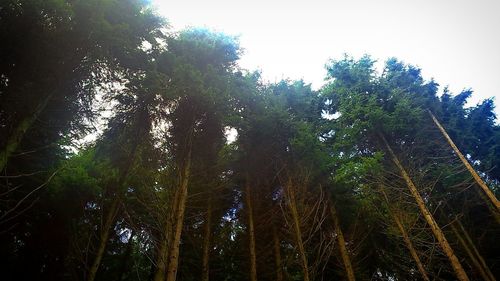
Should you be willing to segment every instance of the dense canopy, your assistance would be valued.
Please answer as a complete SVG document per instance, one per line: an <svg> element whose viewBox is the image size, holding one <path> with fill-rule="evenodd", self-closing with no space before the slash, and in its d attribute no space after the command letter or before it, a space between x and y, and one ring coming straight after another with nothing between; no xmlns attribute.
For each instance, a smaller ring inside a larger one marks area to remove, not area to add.
<svg viewBox="0 0 500 281"><path fill-rule="evenodd" d="M367 55L358 59L347 56L326 62L326 84L317 91L304 81L265 82L258 73L240 68L238 61L242 53L237 38L206 29L192 28L178 32L170 31L166 20L160 17L143 0L5 0L0 5L0 225L1 280L203 280L280 280L493 280L500 275L500 128L496 121L493 98L469 108L465 105L473 90L438 95L438 82L423 79L419 68L390 57L381 72L375 69L375 61Z"/></svg>

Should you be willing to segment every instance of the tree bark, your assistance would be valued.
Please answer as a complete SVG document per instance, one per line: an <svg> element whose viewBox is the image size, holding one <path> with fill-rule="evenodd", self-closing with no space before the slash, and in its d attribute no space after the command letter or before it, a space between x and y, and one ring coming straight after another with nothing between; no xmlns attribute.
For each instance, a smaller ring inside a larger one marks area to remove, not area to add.
<svg viewBox="0 0 500 281"><path fill-rule="evenodd" d="M479 272L483 279L489 281L496 281L496 279L492 273L484 260L475 246L473 242L467 232L463 227L464 226L457 220L450 224L453 231L455 235L458 239L460 243L463 247L476 268ZM455 224L459 225L460 229L456 228ZM462 232L463 236L459 233Z"/></svg>
<svg viewBox="0 0 500 281"><path fill-rule="evenodd" d="M0 172L4 169L10 156L17 150L27 131L31 128L34 123L45 109L50 100L52 99L53 93L48 95L38 104L33 113L26 117L21 120L21 121L10 135L7 140L5 145L0 152Z"/></svg>
<svg viewBox="0 0 500 281"><path fill-rule="evenodd" d="M399 218L392 210L391 205L385 192L384 188L381 185L380 189L386 202L388 210L391 216L395 222L411 255L415 262L420 273L421 273L422 277L425 281L430 281L430 280L426 271L409 236L404 227L404 226Z"/></svg>
<svg viewBox="0 0 500 281"><path fill-rule="evenodd" d="M380 136L384 143L394 163L398 168L409 189L417 204L423 216L430 227L435 237L439 243L443 251L448 258L454 270L458 280L463 281L468 281L469 279L467 275L460 262L454 253L445 236L441 229L430 212L425 205L424 201L413 182L395 154L385 138L381 133Z"/></svg>
<svg viewBox="0 0 500 281"><path fill-rule="evenodd" d="M333 203L330 204L330 209L332 217L332 218L337 236L337 241L339 245L339 248L343 262L344 266L346 272L347 280L351 281L355 281L355 276L354 272L349 255L348 251L347 251L345 239L343 233L341 229L340 222L335 208Z"/></svg>
<svg viewBox="0 0 500 281"><path fill-rule="evenodd" d="M276 280L279 281L283 281L283 275L282 264L281 251L280 242L277 230L276 231L276 226L273 224L272 228L274 253L275 258L276 274Z"/></svg>
<svg viewBox="0 0 500 281"><path fill-rule="evenodd" d="M490 202L496 208L496 212L500 212L500 202L477 173L457 147L444 128L437 119L429 109L429 113L434 122L441 132L447 141L453 149L479 186L490 201Z"/></svg>
<svg viewBox="0 0 500 281"><path fill-rule="evenodd" d="M295 238L298 250L302 268L303 272L303 281L310 281L309 273L308 262L303 242L302 237L302 232L300 226L300 221L297 206L295 193L294 188L290 180L286 185L286 193L288 197L288 204L291 212Z"/></svg>
<svg viewBox="0 0 500 281"><path fill-rule="evenodd" d="M180 180L178 202L175 217L173 239L169 251L167 268L166 279L168 281L175 281L178 267L179 259L180 243L183 226L186 204L188 192L188 186L190 174L191 164L192 144L191 140L192 136L190 136L188 142L188 149L184 164L180 173Z"/></svg>
<svg viewBox="0 0 500 281"><path fill-rule="evenodd" d="M205 223L205 232L203 246L202 270L202 281L208 281L209 279L209 275L210 271L209 267L209 263L211 244L211 237L212 233L211 229L212 223L212 195L210 194L208 199L207 206L207 211Z"/></svg>
<svg viewBox="0 0 500 281"><path fill-rule="evenodd" d="M97 272L102 260L107 243L109 239L109 234L114 222L114 219L118 211L120 199L116 196L113 200L108 211L103 225L101 229L99 240L99 244L97 250L96 255L87 275L87 281L91 281L95 280Z"/></svg>
<svg viewBox="0 0 500 281"><path fill-rule="evenodd" d="M245 190L245 198L247 207L248 223L249 246L250 260L250 281L256 281L257 279L256 259L255 242L254 224L253 211L253 206L251 196L250 184L247 175L247 180Z"/></svg>

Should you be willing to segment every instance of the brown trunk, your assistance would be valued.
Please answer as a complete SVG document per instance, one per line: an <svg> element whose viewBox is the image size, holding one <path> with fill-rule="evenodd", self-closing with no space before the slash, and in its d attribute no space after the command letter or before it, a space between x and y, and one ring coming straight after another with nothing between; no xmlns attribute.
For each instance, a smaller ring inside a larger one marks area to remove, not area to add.
<svg viewBox="0 0 500 281"><path fill-rule="evenodd" d="M480 254L467 232L463 227L459 220L451 223L451 227L455 235L458 239L460 243L463 247L476 268L479 272L483 279L489 281L494 281L497 279L493 275L489 268ZM456 223L459 227L459 230L455 225ZM462 232L463 236L459 233Z"/></svg>
<svg viewBox="0 0 500 281"><path fill-rule="evenodd" d="M330 209L332 217L332 219L334 223L335 231L337 235L337 243L338 241L340 251L344 266L346 272L347 280L351 281L355 281L355 276L354 272L346 246L345 238L341 229L340 222L335 208L333 203L330 204Z"/></svg>
<svg viewBox="0 0 500 281"><path fill-rule="evenodd" d="M168 259L168 245L170 240L163 236L161 239L159 246L157 250L157 253L155 261L156 267L153 277L153 281L161 281L165 280L165 276L167 263ZM165 226L165 231L164 229L163 235L166 235L171 232L171 227ZM166 222L166 225L169 225L169 222Z"/></svg>
<svg viewBox="0 0 500 281"><path fill-rule="evenodd" d="M26 133L31 127L36 120L45 109L53 94L50 94L43 99L37 106L34 112L30 115L22 119L21 121L10 135L7 140L4 146L0 152L0 172L4 169L10 156L17 150L23 138Z"/></svg>
<svg viewBox="0 0 500 281"><path fill-rule="evenodd" d="M454 270L458 280L464 281L468 281L469 279L465 271L453 251L440 227L438 225L431 213L425 205L424 201L413 182L388 143L384 136L381 133L380 136L384 143L394 163L398 168L409 189L417 204L423 216L430 227L435 237L439 243L443 251L448 258Z"/></svg>
<svg viewBox="0 0 500 281"><path fill-rule="evenodd" d="M404 226L399 218L392 210L391 205L385 192L384 188L381 185L380 189L383 195L387 205L388 210L390 214L394 220L397 226L410 253L416 264L418 269L421 274L423 279L426 281L430 281L430 280L425 269L409 236L404 227Z"/></svg>
<svg viewBox="0 0 500 281"><path fill-rule="evenodd" d="M288 204L291 212L294 231L295 237L296 242L299 253L299 255L303 272L303 281L310 281L309 274L308 262L307 258L302 238L302 232L300 226L300 220L298 212L296 200L294 186L293 188L292 184L290 180L286 186L286 194L288 197Z"/></svg>
<svg viewBox="0 0 500 281"><path fill-rule="evenodd" d="M180 242L182 233L188 190L189 177L190 177L191 162L192 144L190 139L188 142L188 150L186 155L185 162L180 173L180 178L178 191L179 191L178 201L174 221L173 237L168 256L168 260L166 276L166 281L175 281L178 267L179 259Z"/></svg>
<svg viewBox="0 0 500 281"><path fill-rule="evenodd" d="M273 225L272 229L273 235L274 256L275 256L276 276L276 280L279 281L283 281L282 261L281 256L281 250L279 237L275 226Z"/></svg>
<svg viewBox="0 0 500 281"><path fill-rule="evenodd" d="M175 221L176 221L179 205L179 199L181 191L178 187L174 192L174 196L172 201L172 208L167 216L168 217L165 222L163 231L160 238L160 243L157 252L156 261L155 259L156 269L153 279L155 281L164 281L166 278L166 272L167 266L169 259L169 255L170 245L172 242L174 236L174 232L173 230Z"/></svg>
<svg viewBox="0 0 500 281"><path fill-rule="evenodd" d="M481 178L463 155L458 148L454 143L447 133L444 128L429 109L429 113L434 122L450 145L458 156L467 169L473 177L486 196L487 196L491 203L496 208L496 212L500 212L500 201L499 201Z"/></svg>
<svg viewBox="0 0 500 281"><path fill-rule="evenodd" d="M106 217L102 226L99 238L99 244L97 250L96 255L92 264L88 272L87 281L93 281L95 278L102 259L103 257L106 246L109 239L109 235L119 206L120 201L118 197L115 197L112 202L108 211Z"/></svg>
<svg viewBox="0 0 500 281"><path fill-rule="evenodd" d="M248 175L245 190L245 198L247 207L248 223L249 246L250 260L250 281L256 281L257 279L256 258L256 254L254 226L253 209L252 201L251 197L250 184L248 180Z"/></svg>
<svg viewBox="0 0 500 281"><path fill-rule="evenodd" d="M211 237L212 231L211 233L212 217L212 197L210 193L207 204L207 211L205 225L205 232L203 246L202 270L202 281L208 281L209 279L209 263L211 243Z"/></svg>

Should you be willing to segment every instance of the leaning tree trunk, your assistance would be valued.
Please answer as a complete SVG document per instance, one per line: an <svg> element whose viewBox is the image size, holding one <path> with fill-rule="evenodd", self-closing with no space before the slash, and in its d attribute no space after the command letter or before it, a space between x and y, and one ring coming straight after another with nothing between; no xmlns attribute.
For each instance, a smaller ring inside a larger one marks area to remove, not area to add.
<svg viewBox="0 0 500 281"><path fill-rule="evenodd" d="M496 212L500 212L500 202L477 173L457 147L444 128L437 119L429 109L429 113L434 122L441 132L447 141L453 149L479 186L488 198L490 202L496 208Z"/></svg>
<svg viewBox="0 0 500 281"><path fill-rule="evenodd" d="M303 281L310 281L309 272L309 267L307 258L302 237L302 232L300 226L300 220L298 212L295 193L294 188L290 180L286 185L286 192L288 205L291 213L295 239L299 253L298 253L300 258L302 270L303 270Z"/></svg>
<svg viewBox="0 0 500 281"><path fill-rule="evenodd" d="M49 94L39 103L35 109L35 111L28 116L22 119L20 123L15 127L13 131L8 138L4 146L0 152L0 172L4 169L10 156L17 150L27 131L31 128L34 123L45 109L47 105L52 98L53 94Z"/></svg>
<svg viewBox="0 0 500 281"><path fill-rule="evenodd" d="M399 170L401 175L405 181L420 210L420 211L433 232L434 236L437 240L445 254L448 258L454 270L458 280L463 281L468 281L469 279L467 275L460 262L454 253L445 236L443 232L435 220L432 214L427 208L423 199L419 193L415 185L402 165L385 138L381 133L380 136L384 143L392 159L392 160Z"/></svg>
<svg viewBox="0 0 500 281"><path fill-rule="evenodd" d="M384 188L381 185L380 189L386 202L388 210L391 216L395 222L411 255L415 262L420 273L421 273L422 277L425 281L430 281L430 280L426 271L409 236L404 227L404 226L399 218L392 210L391 205L385 192Z"/></svg>
<svg viewBox="0 0 500 281"><path fill-rule="evenodd" d="M490 277L491 280L496 280L496 279L490 270L484 259L475 246L475 245L468 233L460 221L456 221L458 225L472 249L479 261L482 265L485 270Z"/></svg>
<svg viewBox="0 0 500 281"><path fill-rule="evenodd" d="M204 281L208 281L209 279L209 263L211 243L212 230L211 225L212 227L212 195L210 194L208 199L207 206L207 211L205 225L205 231L203 245L202 271L202 276L201 280Z"/></svg>
<svg viewBox="0 0 500 281"><path fill-rule="evenodd" d="M337 235L337 241L339 245L339 248L343 262L344 266L346 272L347 280L351 281L355 281L355 276L351 261L346 247L346 243L342 230L341 231L340 221L333 203L330 204L330 209L332 217L334 224L335 231Z"/></svg>
<svg viewBox="0 0 500 281"><path fill-rule="evenodd" d="M254 224L253 209L250 186L249 180L247 175L245 191L245 197L247 210L248 220L248 230L249 242L250 264L250 281L257 281L256 256L256 248Z"/></svg>
<svg viewBox="0 0 500 281"><path fill-rule="evenodd" d="M458 220L450 224L452 230L474 265L479 272L482 278L487 281L496 281L496 280L489 268L482 257L479 253L469 236L459 221ZM459 230L455 225L455 223L459 224L461 229ZM460 230L461 230L466 238L465 238L460 234Z"/></svg>
<svg viewBox="0 0 500 281"><path fill-rule="evenodd" d="M180 243L183 226L186 204L188 192L188 186L190 174L191 165L192 143L192 136L190 136L187 144L188 148L186 155L185 162L180 173L179 193L175 217L173 233L173 237L168 256L168 260L166 276L166 281L175 281L178 267L179 259Z"/></svg>

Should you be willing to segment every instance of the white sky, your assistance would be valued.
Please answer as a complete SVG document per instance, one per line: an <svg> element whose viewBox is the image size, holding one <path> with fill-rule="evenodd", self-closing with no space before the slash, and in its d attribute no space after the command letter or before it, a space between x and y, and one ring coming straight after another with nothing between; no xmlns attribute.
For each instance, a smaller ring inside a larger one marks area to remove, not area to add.
<svg viewBox="0 0 500 281"><path fill-rule="evenodd" d="M425 79L433 78L443 86L448 85L455 95L465 88L472 88L475 92L468 105L473 105L484 98L493 97L498 105L496 111L500 118L500 0L342 0L312 0L306 1L286 0L177 0L152 0L160 13L168 19L172 27L177 30L190 26L206 27L232 35L238 35L245 52L239 65L251 70L260 69L265 79L274 82L282 78L303 79L317 88L321 86L326 73L324 66L328 59L340 59L345 52L357 58L366 53L382 63L391 56L421 67Z"/></svg>

